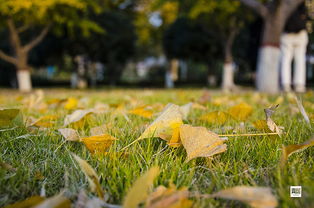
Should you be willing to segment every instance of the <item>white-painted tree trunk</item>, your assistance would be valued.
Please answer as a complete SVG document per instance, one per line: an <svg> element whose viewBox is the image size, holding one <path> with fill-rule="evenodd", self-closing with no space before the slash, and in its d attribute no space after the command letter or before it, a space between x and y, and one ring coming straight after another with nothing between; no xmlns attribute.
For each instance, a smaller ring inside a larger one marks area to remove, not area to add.
<svg viewBox="0 0 314 208"><path fill-rule="evenodd" d="M271 93L269 94L274 94L279 92L279 74L280 54L280 50L278 47L270 46L262 46L259 50L257 68L257 74L256 81L257 89L262 92Z"/></svg>
<svg viewBox="0 0 314 208"><path fill-rule="evenodd" d="M30 92L32 89L31 78L30 71L28 70L18 70L17 73L18 86L20 91L25 92Z"/></svg>
<svg viewBox="0 0 314 208"><path fill-rule="evenodd" d="M231 90L234 86L234 74L233 63L229 62L228 63L224 63L223 68L222 86L222 89L225 90Z"/></svg>
<svg viewBox="0 0 314 208"><path fill-rule="evenodd" d="M168 88L173 88L174 86L174 81L173 81L171 72L168 70L167 70L165 74L165 87Z"/></svg>

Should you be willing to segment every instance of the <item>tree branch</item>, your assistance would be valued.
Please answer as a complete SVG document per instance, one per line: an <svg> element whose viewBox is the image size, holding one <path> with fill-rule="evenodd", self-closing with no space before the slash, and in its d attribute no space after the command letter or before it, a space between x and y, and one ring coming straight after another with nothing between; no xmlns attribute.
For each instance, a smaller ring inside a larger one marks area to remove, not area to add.
<svg viewBox="0 0 314 208"><path fill-rule="evenodd" d="M267 7L260 2L256 0L238 0L240 1L247 6L251 8L257 12L260 16L265 17L268 15L268 11Z"/></svg>
<svg viewBox="0 0 314 208"><path fill-rule="evenodd" d="M17 32L20 33L21 33L29 29L30 27L30 25L24 25L22 26L18 28L17 27Z"/></svg>
<svg viewBox="0 0 314 208"><path fill-rule="evenodd" d="M23 51L27 52L29 51L42 41L43 39L47 34L48 33L51 26L51 24L48 25L42 30L38 36L34 38L31 42L27 44L23 47Z"/></svg>
<svg viewBox="0 0 314 208"><path fill-rule="evenodd" d="M5 61L6 61L15 65L17 64L17 62L16 58L10 56L5 53L1 50L0 51L0 58L4 60Z"/></svg>
<svg viewBox="0 0 314 208"><path fill-rule="evenodd" d="M285 0L283 1L284 11L288 18L291 14L292 14L301 3L305 1L306 0Z"/></svg>
<svg viewBox="0 0 314 208"><path fill-rule="evenodd" d="M14 49L16 50L20 47L21 41L20 43L20 39L18 35L18 30L17 32L16 28L14 24L14 22L10 17L7 21L8 29L9 27L10 37L11 43Z"/></svg>

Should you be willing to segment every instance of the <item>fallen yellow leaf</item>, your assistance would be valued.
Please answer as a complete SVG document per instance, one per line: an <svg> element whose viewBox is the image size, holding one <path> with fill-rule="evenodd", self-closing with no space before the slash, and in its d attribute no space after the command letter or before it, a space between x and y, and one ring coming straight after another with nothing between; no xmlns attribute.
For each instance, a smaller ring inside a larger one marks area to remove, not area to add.
<svg viewBox="0 0 314 208"><path fill-rule="evenodd" d="M66 125L72 124L78 127L82 127L83 123L84 125L83 119L87 116L93 113L93 111L89 109L87 110L77 110L73 112L73 113L66 116L64 120L64 126L68 126Z"/></svg>
<svg viewBox="0 0 314 208"><path fill-rule="evenodd" d="M10 125L15 118L16 118L20 111L19 109L0 109L0 127L4 127Z"/></svg>
<svg viewBox="0 0 314 208"><path fill-rule="evenodd" d="M241 103L230 108L229 107L228 113L235 119L240 121L244 121L252 114L253 110L253 108L249 105L246 103L243 102Z"/></svg>
<svg viewBox="0 0 314 208"><path fill-rule="evenodd" d="M162 185L157 187L155 191L151 194L150 195L146 201L146 206L144 207L151 208L165 208L163 207L172 208L188 208L192 207L192 201L188 199L189 193L187 189L188 188L182 188L178 190L176 188L172 183L169 188L167 188L163 186Z"/></svg>
<svg viewBox="0 0 314 208"><path fill-rule="evenodd" d="M222 125L223 124L227 121L230 116L227 113L219 111L214 111L212 112L211 112L201 116L200 119L201 120L203 120L210 124Z"/></svg>
<svg viewBox="0 0 314 208"><path fill-rule="evenodd" d="M243 202L246 203L252 207L257 208L275 208L278 204L276 197L273 195L271 189L267 187L257 187L241 186L238 186L220 191L216 193L212 194L212 197L224 198L225 199L238 200Z"/></svg>
<svg viewBox="0 0 314 208"><path fill-rule="evenodd" d="M281 160L281 166L284 166L289 156L293 154L294 153L304 150L309 147L314 146L314 137L309 140L301 144L294 144L286 146L283 146Z"/></svg>
<svg viewBox="0 0 314 208"><path fill-rule="evenodd" d="M147 196L148 198L148 193L150 189L153 184L154 180L159 174L159 167L151 167L146 173L136 180L132 187L131 188L128 192L124 200L123 205L124 208L137 208L139 204L146 200Z"/></svg>
<svg viewBox="0 0 314 208"><path fill-rule="evenodd" d="M81 140L85 145L90 152L94 154L96 153L99 154L99 153L101 154L106 153L106 151L112 144L117 139L108 134L102 134L104 135L99 135L82 138Z"/></svg>
<svg viewBox="0 0 314 208"><path fill-rule="evenodd" d="M30 125L38 127L42 127L46 128L51 127L55 125L54 120L55 122L58 118L58 116L54 115L46 115L48 116L43 116L38 119L33 123Z"/></svg>
<svg viewBox="0 0 314 208"><path fill-rule="evenodd" d="M77 108L78 104L78 100L75 98L71 98L73 97L69 98L68 97L66 104L65 102L64 108L67 110L73 110Z"/></svg>
<svg viewBox="0 0 314 208"><path fill-rule="evenodd" d="M187 161L197 157L209 157L222 152L226 151L227 147L227 145L222 143L225 141L222 139L216 134L207 130L205 127L195 127L188 125L184 124L186 125L181 125L180 130L180 135L181 141L183 145L187 152Z"/></svg>
<svg viewBox="0 0 314 208"><path fill-rule="evenodd" d="M31 197L30 197L22 201L17 202L6 206L3 208L29 208L34 207L34 206L39 204L44 201L44 197L38 196L33 196Z"/></svg>
<svg viewBox="0 0 314 208"><path fill-rule="evenodd" d="M140 107L133 109L129 111L129 114L137 115L145 118L151 118L153 114L154 113L150 110L148 110L147 111L146 106L141 106L143 107Z"/></svg>

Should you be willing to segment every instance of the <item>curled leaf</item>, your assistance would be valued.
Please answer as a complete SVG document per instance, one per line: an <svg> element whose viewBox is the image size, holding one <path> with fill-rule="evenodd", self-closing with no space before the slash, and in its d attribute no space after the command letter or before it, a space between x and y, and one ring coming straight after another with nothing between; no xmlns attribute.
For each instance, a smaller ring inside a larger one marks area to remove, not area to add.
<svg viewBox="0 0 314 208"><path fill-rule="evenodd" d="M209 157L223 152L227 150L227 145L223 143L225 140L220 138L217 134L214 133L209 131L204 127L194 127L184 124L186 125L181 125L180 130L180 135L181 141L183 145L187 152L187 161L197 157Z"/></svg>
<svg viewBox="0 0 314 208"><path fill-rule="evenodd" d="M264 110L266 117L266 123L268 127L271 132L275 132L279 135L283 134L282 127L277 126L275 122L271 119L272 114L276 111L274 110L280 105L277 105L269 108L264 109Z"/></svg>
<svg viewBox="0 0 314 208"><path fill-rule="evenodd" d="M103 199L104 195L104 191L103 191L99 182L99 178L97 174L93 168L84 160L82 159L78 156L74 154L72 154L75 160L76 160L80 167L82 171L88 179L91 191L97 193L98 197L102 199Z"/></svg>
<svg viewBox="0 0 314 208"><path fill-rule="evenodd" d="M93 112L93 111L89 109L87 110L77 110L75 111L71 114L66 116L64 122L64 126L66 126L70 124L76 123L80 121L85 117L88 115L92 114Z"/></svg>
<svg viewBox="0 0 314 208"><path fill-rule="evenodd" d="M293 154L294 153L304 150L309 147L314 146L314 137L309 140L301 144L294 144L286 146L283 146L281 160L281 166L284 166L289 156Z"/></svg>
<svg viewBox="0 0 314 208"><path fill-rule="evenodd" d="M150 195L146 201L146 206L144 207L151 208L165 208L163 207L172 208L187 208L192 207L192 203L193 202L188 199L189 195L187 188L182 188L178 190L176 188L173 184L170 184L170 187L167 188L163 186L158 186L154 192L150 194Z"/></svg>

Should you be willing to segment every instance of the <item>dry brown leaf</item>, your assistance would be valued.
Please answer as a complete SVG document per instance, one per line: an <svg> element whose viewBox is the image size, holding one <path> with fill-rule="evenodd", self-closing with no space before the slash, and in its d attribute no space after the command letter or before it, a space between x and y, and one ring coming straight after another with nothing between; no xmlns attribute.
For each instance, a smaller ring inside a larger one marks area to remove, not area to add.
<svg viewBox="0 0 314 208"><path fill-rule="evenodd" d="M243 202L246 203L252 207L257 208L275 208L278 204L276 197L272 194L272 190L270 188L266 187L257 187L241 186L237 186L231 188L220 191L216 193L212 194L212 197L224 198L225 199L238 200Z"/></svg>
<svg viewBox="0 0 314 208"><path fill-rule="evenodd" d="M212 124L223 125L230 117L227 113L219 111L215 111L211 112L201 116L200 119L201 120L205 121L210 124Z"/></svg>
<svg viewBox="0 0 314 208"><path fill-rule="evenodd" d="M148 193L153 184L154 180L159 174L159 167L154 167L150 168L146 173L136 180L132 187L131 188L128 192L124 200L123 205L124 208L137 208L139 204L145 201L148 196Z"/></svg>
<svg viewBox="0 0 314 208"><path fill-rule="evenodd" d="M99 178L96 172L95 171L86 161L82 159L78 156L74 154L72 154L75 160L76 160L80 167L82 171L88 179L91 191L97 193L98 197L102 199L104 198L104 192L99 182Z"/></svg>
<svg viewBox="0 0 314 208"><path fill-rule="evenodd" d="M45 200L44 197L38 196L34 196L30 197L22 201L17 202L6 206L3 208L30 208L35 206L39 204Z"/></svg>
<svg viewBox="0 0 314 208"><path fill-rule="evenodd" d="M15 168L11 165L7 163L0 161L0 168L2 168L6 170L12 171L16 171L16 168Z"/></svg>
<svg viewBox="0 0 314 208"><path fill-rule="evenodd" d="M58 129L58 130L64 138L68 141L80 141L80 138L78 132L76 130L69 128L65 128L61 129Z"/></svg>
<svg viewBox="0 0 314 208"><path fill-rule="evenodd" d="M281 162L281 166L285 166L284 165L288 159L288 157L294 153L304 150L309 147L314 146L314 137L309 140L301 144L295 144L284 146L283 145L282 151Z"/></svg>
<svg viewBox="0 0 314 208"><path fill-rule="evenodd" d="M240 121L244 121L252 114L253 110L252 106L251 106L246 103L243 102L241 103L230 108L229 107L228 113L235 119Z"/></svg>
<svg viewBox="0 0 314 208"><path fill-rule="evenodd" d="M106 153L106 151L113 143L117 139L108 134L102 134L104 135L99 135L82 138L81 140L86 146L89 151L94 154L102 154Z"/></svg>
<svg viewBox="0 0 314 208"><path fill-rule="evenodd" d="M276 132L279 136L283 133L282 128L284 127L281 127L277 126L275 122L271 119L272 114L276 111L274 110L280 105L278 105L268 108L264 109L264 110L266 117L266 123L268 127L271 132Z"/></svg>
<svg viewBox="0 0 314 208"><path fill-rule="evenodd" d="M216 134L207 130L205 127L195 127L188 125L181 125L180 130L180 135L181 141L183 145L187 152L187 161L197 157L209 157L222 152L226 151L227 147L227 145L222 143L225 141L222 139Z"/></svg>
<svg viewBox="0 0 314 208"><path fill-rule="evenodd" d="M146 201L146 206L144 207L151 208L165 208L163 207L172 208L188 208L192 207L192 201L188 200L189 193L187 189L188 188L182 188L178 190L176 188L172 183L169 188L167 188L163 186L158 186L154 192L150 194L150 195Z"/></svg>
<svg viewBox="0 0 314 208"><path fill-rule="evenodd" d="M73 112L73 113L66 116L64 122L64 126L68 126L70 124L74 124L79 122L83 120L84 118L85 117L93 113L93 110L88 109L86 110L77 110Z"/></svg>

